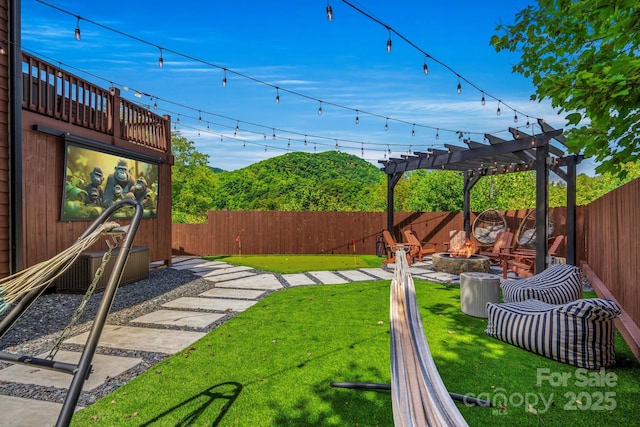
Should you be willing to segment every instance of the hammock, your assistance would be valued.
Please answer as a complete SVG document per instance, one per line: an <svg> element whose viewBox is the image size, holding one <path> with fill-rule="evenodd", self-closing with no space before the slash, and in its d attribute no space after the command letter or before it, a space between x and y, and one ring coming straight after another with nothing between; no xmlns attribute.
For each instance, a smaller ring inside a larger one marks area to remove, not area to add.
<svg viewBox="0 0 640 427"><path fill-rule="evenodd" d="M86 236L77 240L72 246L48 260L25 269L11 276L0 279L0 314L4 313L12 304L31 291L39 289L43 290L70 267L80 254L100 239L104 234L113 230L120 225L114 222L107 222L100 225L94 230Z"/></svg>
<svg viewBox="0 0 640 427"><path fill-rule="evenodd" d="M391 285L390 303L391 345L391 378L392 404L395 426L468 426L460 413L443 382L432 359L421 321L416 300L414 284L403 249L397 249L395 269Z"/></svg>

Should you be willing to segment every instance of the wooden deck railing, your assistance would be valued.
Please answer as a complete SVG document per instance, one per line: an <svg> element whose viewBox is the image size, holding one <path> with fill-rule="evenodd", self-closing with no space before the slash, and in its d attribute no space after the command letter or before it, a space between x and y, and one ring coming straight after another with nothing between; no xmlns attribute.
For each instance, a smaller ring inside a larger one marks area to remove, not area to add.
<svg viewBox="0 0 640 427"><path fill-rule="evenodd" d="M147 108L136 104L120 97L119 91L115 88L105 89L65 71L47 62L23 52L22 57L23 87L22 108L27 110L75 125L142 145L165 153L168 148L166 131L171 128L166 123L169 119L153 113Z"/></svg>

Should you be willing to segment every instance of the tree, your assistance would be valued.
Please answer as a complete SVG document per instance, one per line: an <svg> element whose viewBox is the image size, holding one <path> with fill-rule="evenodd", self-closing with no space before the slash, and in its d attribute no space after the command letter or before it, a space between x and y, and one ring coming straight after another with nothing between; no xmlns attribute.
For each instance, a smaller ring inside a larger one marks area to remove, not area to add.
<svg viewBox="0 0 640 427"><path fill-rule="evenodd" d="M172 133L172 153L174 157L174 164L172 168L172 216L174 222L205 222L207 218L207 212L213 204L212 194L216 194L217 181L216 174L207 166L208 160L208 155L198 152L195 148L195 143L177 133Z"/></svg>
<svg viewBox="0 0 640 427"><path fill-rule="evenodd" d="M599 164L597 173L611 172L623 178L626 174L623 164L637 160L640 156L640 61L639 55L640 29L640 11L635 0L597 0L585 1L563 0L538 0L537 5L528 7L516 14L514 25L499 25L490 43L498 50L521 51L521 61L513 67L514 71L532 79L536 93L530 97L534 100L550 99L553 107L566 114L566 126L575 126L566 132L568 148L573 152L583 151L586 157L595 157Z"/></svg>

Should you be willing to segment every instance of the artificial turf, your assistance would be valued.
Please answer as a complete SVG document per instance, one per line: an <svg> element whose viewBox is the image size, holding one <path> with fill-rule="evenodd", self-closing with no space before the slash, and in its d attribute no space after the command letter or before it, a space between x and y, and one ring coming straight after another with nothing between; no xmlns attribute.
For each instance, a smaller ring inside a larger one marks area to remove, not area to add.
<svg viewBox="0 0 640 427"><path fill-rule="evenodd" d="M121 426L392 426L393 420L390 392L331 388L331 381L390 383L389 328L389 280L291 288L272 293L244 312L231 319L185 350L165 360L103 399L74 415L72 425ZM484 398L497 404L492 408L456 404L470 426L637 426L637 402L640 397L640 366L620 336L616 337L617 365L602 371L586 371L550 360L496 340L484 334L487 320L464 315L460 310L459 287L416 280L416 293L430 350L447 389L451 392ZM568 379L559 383L550 379L563 377Z"/></svg>

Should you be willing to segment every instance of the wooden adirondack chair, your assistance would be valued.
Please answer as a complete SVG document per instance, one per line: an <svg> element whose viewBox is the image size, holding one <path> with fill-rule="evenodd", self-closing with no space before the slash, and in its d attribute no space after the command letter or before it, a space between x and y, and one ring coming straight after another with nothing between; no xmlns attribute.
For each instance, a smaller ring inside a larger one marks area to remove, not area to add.
<svg viewBox="0 0 640 427"><path fill-rule="evenodd" d="M500 263L502 258L501 255L511 253L513 252L514 242L514 234L509 231L501 231L497 233L496 238L494 245L490 251L480 251L479 254L489 257L491 262L496 264Z"/></svg>
<svg viewBox="0 0 640 427"><path fill-rule="evenodd" d="M449 235L449 242L445 242L444 244L448 252L458 252L464 248L467 240L466 234L464 230L450 230Z"/></svg>
<svg viewBox="0 0 640 427"><path fill-rule="evenodd" d="M383 265L384 264L396 263L396 258L395 251L399 245L388 230L383 230L383 237L386 249L387 259L383 261ZM410 255L411 249L408 244L401 246L408 246L405 248L407 261L410 266L412 256Z"/></svg>
<svg viewBox="0 0 640 427"><path fill-rule="evenodd" d="M436 243L430 242L425 243L423 246L414 230L405 230L404 234L407 242L411 245L411 251L410 253L413 259L417 259L418 261L422 261L423 256L431 255L437 252Z"/></svg>
<svg viewBox="0 0 640 427"><path fill-rule="evenodd" d="M509 269L517 275L524 277L530 277L536 274L536 255L535 250L529 249L519 249L510 254L502 254L503 273L503 277L506 278ZM552 257L556 256L561 245L565 238L563 234L550 239L551 244L548 249L548 256Z"/></svg>

